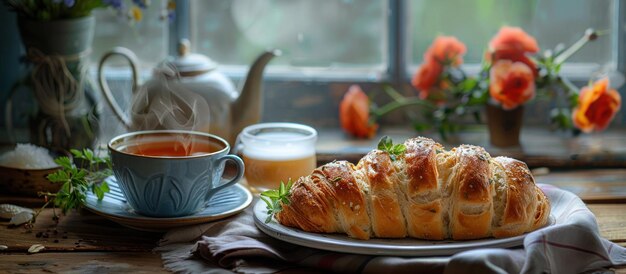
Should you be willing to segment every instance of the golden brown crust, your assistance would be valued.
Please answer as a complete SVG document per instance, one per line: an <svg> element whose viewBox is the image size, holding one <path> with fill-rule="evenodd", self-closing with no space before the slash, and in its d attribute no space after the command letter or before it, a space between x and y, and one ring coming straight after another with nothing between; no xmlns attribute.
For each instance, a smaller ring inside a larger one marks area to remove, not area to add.
<svg viewBox="0 0 626 274"><path fill-rule="evenodd" d="M442 214L441 195L439 191L437 164L436 153L443 150L441 145L428 138L419 137L405 141L406 151L404 157L407 175L408 185L406 190L408 197L405 213L407 223L408 235L412 237L433 240L441 240L445 238L444 222Z"/></svg>
<svg viewBox="0 0 626 274"><path fill-rule="evenodd" d="M482 238L490 236L491 223L492 217L492 187L489 181L490 172L489 165L489 155L483 148L475 146L466 145L462 145L455 150L457 161L457 165L451 177L451 182L455 182L452 195L450 211L450 230L452 239L471 239Z"/></svg>
<svg viewBox="0 0 626 274"><path fill-rule="evenodd" d="M519 235L543 227L548 222L550 207L548 199L536 185L526 163L506 157L491 158L482 147L463 145L446 152L439 143L420 137L407 140L405 153L397 156L394 162L386 152L374 150L361 159L356 167L350 163L343 161L333 162L315 169L311 175L300 178L290 190L290 205L283 205L283 210L275 216L281 224L312 232L347 233L351 238L368 239L372 237L399 238L407 236L424 239L439 240L449 238L457 240L491 237L509 237Z"/></svg>
<svg viewBox="0 0 626 274"><path fill-rule="evenodd" d="M346 161L338 161L322 166L321 170L325 178L329 179L328 183L331 184L334 194L329 194L335 196L338 203L336 203L338 216L337 217L342 227L342 231L347 233L351 237L365 239L369 238L370 230L370 220L367 211L367 207L363 193L356 182L354 175L354 166L350 163Z"/></svg>
<svg viewBox="0 0 626 274"><path fill-rule="evenodd" d="M483 204L489 201L492 195L489 180L489 155L482 147L467 145L462 145L456 149L457 164L458 166L455 173L456 179L451 179L458 182L457 183L459 194L458 200L468 204Z"/></svg>
<svg viewBox="0 0 626 274"><path fill-rule="evenodd" d="M436 191L438 187L437 179L438 177L436 157L437 150L443 150L441 145L428 138L418 137L419 138L408 139L404 144L406 148L405 155L405 159L407 167L407 174L410 180L407 190L410 198L422 194L424 194L430 191Z"/></svg>
<svg viewBox="0 0 626 274"><path fill-rule="evenodd" d="M536 192L537 198L537 205L532 224L528 231L532 231L538 229L547 225L549 221L549 217L551 208L550 207L550 203L548 199L542 191L538 187Z"/></svg>
<svg viewBox="0 0 626 274"><path fill-rule="evenodd" d="M290 205L283 205L283 210L276 215L277 220L281 223L287 226L300 228L303 230L313 232L322 232L329 233L337 231L336 229L333 211L334 209L334 204L324 192L325 187L320 185L319 176L315 176L319 169L316 169L311 176L306 177L302 177L296 181L292 187L290 197Z"/></svg>
<svg viewBox="0 0 626 274"><path fill-rule="evenodd" d="M506 192L503 203L503 211L499 223L495 224L493 233L495 237L506 237L520 234L527 230L530 226L529 219L535 211L537 201L535 198L534 181L527 168L524 163L510 158L502 157L497 157L492 159L503 168L505 175L504 182L498 182L506 184Z"/></svg>
<svg viewBox="0 0 626 274"><path fill-rule="evenodd" d="M507 237L519 235L525 232L534 230L547 224L549 215L544 213L549 212L549 202L542 191L536 185L533 177L525 163L517 160L505 157L496 157L493 161L498 163L504 168L506 175L506 182L507 190L506 201L500 223L495 226L493 231L494 237Z"/></svg>
<svg viewBox="0 0 626 274"><path fill-rule="evenodd" d="M395 172L390 158L388 154L379 150L374 150L367 154L358 164L357 169L363 169L370 186L371 203L370 205L373 236L377 237L392 238L397 238L406 237L406 225L396 193L393 180L391 180Z"/></svg>

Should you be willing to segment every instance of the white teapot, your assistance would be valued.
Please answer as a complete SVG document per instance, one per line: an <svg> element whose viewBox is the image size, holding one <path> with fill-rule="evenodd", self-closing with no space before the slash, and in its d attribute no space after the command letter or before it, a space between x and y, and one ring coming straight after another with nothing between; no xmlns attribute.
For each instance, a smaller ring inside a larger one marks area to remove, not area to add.
<svg viewBox="0 0 626 274"><path fill-rule="evenodd" d="M104 55L99 62L98 75L99 83L107 101L120 121L130 130L171 129L182 129L206 132L220 136L227 140L233 145L237 134L245 127L260 121L262 110L262 92L261 88L263 72L266 65L274 56L281 55L279 50L268 51L261 54L251 66L241 93L237 91L231 80L217 69L217 64L204 55L189 53L189 40L184 40L179 43L178 56L165 61L153 70L153 77L141 86L138 81L137 56L127 48L117 47ZM103 65L108 58L117 54L129 61L132 71L132 90L133 94L130 106L130 117L122 110L110 90L102 72Z"/></svg>

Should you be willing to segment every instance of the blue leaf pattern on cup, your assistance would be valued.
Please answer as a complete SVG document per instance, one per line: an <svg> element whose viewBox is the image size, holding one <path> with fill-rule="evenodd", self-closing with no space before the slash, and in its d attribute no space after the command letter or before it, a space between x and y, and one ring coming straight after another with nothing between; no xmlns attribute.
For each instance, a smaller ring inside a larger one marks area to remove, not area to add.
<svg viewBox="0 0 626 274"><path fill-rule="evenodd" d="M202 208L208 204L212 187L210 181L210 174L209 170L204 171L196 177L188 188L194 190L185 197L185 185L175 178L161 173L154 175L147 179L143 179L139 175L134 173L129 169L125 168L120 174L115 175L124 179L121 180L128 183L120 183L120 187L127 197L133 197L127 200L138 212L150 214L157 214L164 211L173 212L192 212ZM163 197L168 195L169 199Z"/></svg>
<svg viewBox="0 0 626 274"><path fill-rule="evenodd" d="M164 174L158 174L149 178L146 182L144 186L144 192L143 190L144 199L149 210L153 212L157 211L160 203L164 185Z"/></svg>
<svg viewBox="0 0 626 274"><path fill-rule="evenodd" d="M186 205L191 201L195 202L191 206L196 207L189 210L196 210L198 206L199 208L206 204L205 194L209 192L210 187L209 178L209 174L208 170L206 170L193 180L193 182L191 186L194 191L191 197L187 201ZM187 205L184 206L187 207Z"/></svg>
<svg viewBox="0 0 626 274"><path fill-rule="evenodd" d="M169 191L170 198L171 198L174 204L174 211L178 211L186 207L190 199L189 198L185 204L181 204L183 200L183 196L182 192L178 183L174 178L168 177L168 180L169 184L167 185L171 185L171 189Z"/></svg>
<svg viewBox="0 0 626 274"><path fill-rule="evenodd" d="M132 206L136 208L136 201L139 201L139 193L136 188L135 179L131 170L127 168L124 168L122 174L115 174L123 179L121 180L128 183L124 184L120 184L124 193L126 197L130 197L130 199L128 199Z"/></svg>

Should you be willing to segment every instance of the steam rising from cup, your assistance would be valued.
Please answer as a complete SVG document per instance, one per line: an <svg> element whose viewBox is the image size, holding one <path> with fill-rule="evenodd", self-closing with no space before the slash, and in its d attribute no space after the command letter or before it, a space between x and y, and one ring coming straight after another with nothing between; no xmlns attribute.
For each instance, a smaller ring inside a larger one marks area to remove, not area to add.
<svg viewBox="0 0 626 274"><path fill-rule="evenodd" d="M152 81L141 87L133 96L132 101L131 114L133 125L146 130L169 129L189 130L209 133L210 123L210 116L209 106L206 99L196 93L182 87L182 85L171 85L180 81L178 74L173 67L166 64L155 69L154 78L158 81ZM187 143L190 150L193 143L184 140L178 140L182 143Z"/></svg>

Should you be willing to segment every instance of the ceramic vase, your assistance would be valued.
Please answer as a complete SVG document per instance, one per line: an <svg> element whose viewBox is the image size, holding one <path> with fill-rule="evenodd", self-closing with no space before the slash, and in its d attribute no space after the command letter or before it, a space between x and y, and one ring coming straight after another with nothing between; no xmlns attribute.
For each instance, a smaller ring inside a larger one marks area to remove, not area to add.
<svg viewBox="0 0 626 274"><path fill-rule="evenodd" d="M92 15L81 18L43 22L30 20L23 17L18 17L18 26L29 66L29 71L23 82L27 89L33 92L36 108L29 113L29 124L30 142L42 146L54 147L67 149L93 147L98 133L99 105L95 96L96 94L87 72L88 61L94 34L95 19Z"/></svg>
<svg viewBox="0 0 626 274"><path fill-rule="evenodd" d="M502 109L500 106L489 103L486 106L487 123L488 125L490 145L497 147L516 147L520 146L520 135L523 119L524 107L519 105L516 109L508 110Z"/></svg>

